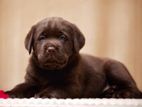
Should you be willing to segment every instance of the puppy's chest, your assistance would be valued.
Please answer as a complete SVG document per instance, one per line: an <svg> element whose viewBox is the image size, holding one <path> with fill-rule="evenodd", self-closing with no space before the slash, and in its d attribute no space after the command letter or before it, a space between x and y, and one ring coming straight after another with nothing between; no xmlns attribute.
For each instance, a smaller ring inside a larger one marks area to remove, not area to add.
<svg viewBox="0 0 142 107"><path fill-rule="evenodd" d="M61 86L66 85L70 83L70 79L68 78L71 78L67 75L62 74L58 74L54 73L56 74L52 73L54 74L45 74L40 76L40 78L38 78L39 82L40 85L43 86Z"/></svg>

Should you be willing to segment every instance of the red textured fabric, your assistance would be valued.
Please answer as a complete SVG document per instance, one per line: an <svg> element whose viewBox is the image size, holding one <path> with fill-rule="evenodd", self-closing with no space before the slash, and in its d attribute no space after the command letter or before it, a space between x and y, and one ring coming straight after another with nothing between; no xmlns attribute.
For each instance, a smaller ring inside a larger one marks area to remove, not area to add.
<svg viewBox="0 0 142 107"><path fill-rule="evenodd" d="M3 90L0 90L0 98L5 98L3 99L9 98L9 94L8 96L6 93L5 94Z"/></svg>

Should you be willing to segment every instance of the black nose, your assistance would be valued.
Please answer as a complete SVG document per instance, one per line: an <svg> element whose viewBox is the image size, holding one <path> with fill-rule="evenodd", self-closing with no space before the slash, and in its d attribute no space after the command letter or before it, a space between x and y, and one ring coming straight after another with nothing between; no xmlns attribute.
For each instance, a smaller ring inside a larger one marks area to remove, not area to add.
<svg viewBox="0 0 142 107"><path fill-rule="evenodd" d="M47 53L54 53L56 51L54 46L49 46L47 49Z"/></svg>

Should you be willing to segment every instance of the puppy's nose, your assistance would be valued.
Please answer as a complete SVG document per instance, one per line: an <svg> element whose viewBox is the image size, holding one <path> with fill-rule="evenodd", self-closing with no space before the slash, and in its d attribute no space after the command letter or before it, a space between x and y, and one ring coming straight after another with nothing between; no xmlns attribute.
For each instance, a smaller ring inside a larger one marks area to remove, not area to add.
<svg viewBox="0 0 142 107"><path fill-rule="evenodd" d="M50 46L47 48L47 52L50 53L54 53L55 51L55 47L54 46Z"/></svg>

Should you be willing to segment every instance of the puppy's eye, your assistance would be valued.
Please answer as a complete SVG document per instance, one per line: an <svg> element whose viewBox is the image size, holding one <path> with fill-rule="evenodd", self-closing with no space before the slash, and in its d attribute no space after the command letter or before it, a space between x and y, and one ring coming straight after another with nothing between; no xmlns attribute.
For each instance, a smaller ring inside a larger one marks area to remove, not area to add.
<svg viewBox="0 0 142 107"><path fill-rule="evenodd" d="M42 35L41 36L40 35L38 39L41 40L45 39L46 37Z"/></svg>
<svg viewBox="0 0 142 107"><path fill-rule="evenodd" d="M38 39L41 40L46 39L47 35L46 33L42 33L39 37Z"/></svg>
<svg viewBox="0 0 142 107"><path fill-rule="evenodd" d="M67 39L67 37L63 34L59 36L59 39L62 40L66 41Z"/></svg>

